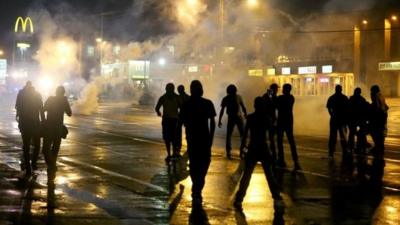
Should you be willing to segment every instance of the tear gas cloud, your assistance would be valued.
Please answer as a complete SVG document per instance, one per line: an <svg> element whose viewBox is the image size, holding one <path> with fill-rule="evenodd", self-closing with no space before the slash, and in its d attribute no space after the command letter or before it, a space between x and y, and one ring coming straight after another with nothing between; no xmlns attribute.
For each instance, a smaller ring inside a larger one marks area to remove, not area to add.
<svg viewBox="0 0 400 225"><path fill-rule="evenodd" d="M244 97L249 112L253 111L253 99L263 94L269 85L264 79L248 78L247 73L249 66L255 68L273 64L276 60L271 56L282 55L298 56L300 58L311 58L317 55L321 55L321 47L328 43L338 46L351 46L353 39L352 33L298 33L297 30L334 30L343 29L352 30L355 22L349 18L332 15L310 15L306 17L296 18L281 10L260 2L260 6L256 9L250 9L243 4L233 1L228 4L225 10L224 25L224 46L235 46L235 48L219 50L222 44L219 36L220 28L218 7L210 7L205 2L197 0L182 0L176 1L134 1L128 13L139 18L149 4L163 6L161 14L168 21L174 21L173 27L179 27L176 32L154 37L143 41L135 41L120 43L120 61L140 59L147 59L162 51L169 45L174 46L174 59L187 63L213 63L226 65L213 72L212 78L206 78L202 80L205 91L205 97L211 98L217 107L224 95L226 86L232 83L237 85L239 93ZM36 17L43 18L40 26L47 27L41 31L40 40L40 48L35 58L40 63L41 73L55 76L57 81L68 78L79 70L79 53L80 43L71 35L63 31L56 19L46 12L42 12ZM298 134L309 132L311 127L315 127L316 119L321 127L314 129L316 133L327 133L328 115L325 107L326 97L316 98L311 99L299 98L295 105L295 127ZM74 107L75 113L90 114L96 112L98 105L98 97L106 85L119 86L125 79L116 79L111 83L109 78L99 76L98 72L94 69L86 84L82 90ZM93 27L90 22L84 23L82 19L76 19L79 29L91 33L99 33L98 27ZM113 57L113 48L109 42L102 47L104 61L110 61ZM172 81L177 85L183 84L188 88L191 79L177 80L175 76L166 76L163 85ZM332 0L325 5L324 10L340 9L344 1ZM157 27L150 23L142 26L136 23L138 31L156 32ZM128 26L128 21L119 25L113 26L113 30L121 30L121 36L130 36L123 32ZM62 10L61 17L80 18L75 16L71 10ZM162 94L164 87L159 85L157 89L153 90L155 96ZM360 6L363 10L371 5L373 0L369 0ZM351 55L352 49L342 49ZM339 52L339 56L347 53Z"/></svg>

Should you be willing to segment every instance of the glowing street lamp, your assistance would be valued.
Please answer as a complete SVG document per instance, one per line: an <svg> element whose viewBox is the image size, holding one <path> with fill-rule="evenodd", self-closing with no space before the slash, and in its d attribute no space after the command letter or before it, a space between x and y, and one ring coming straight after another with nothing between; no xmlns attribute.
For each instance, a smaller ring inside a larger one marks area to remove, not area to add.
<svg viewBox="0 0 400 225"><path fill-rule="evenodd" d="M256 8L258 5L258 0L247 0L247 5L251 8Z"/></svg>
<svg viewBox="0 0 400 225"><path fill-rule="evenodd" d="M4 55L4 51L2 50L0 50L0 56L3 56Z"/></svg>
<svg viewBox="0 0 400 225"><path fill-rule="evenodd" d="M398 19L399 18L395 15L392 15L391 18L392 21L397 21Z"/></svg>
<svg viewBox="0 0 400 225"><path fill-rule="evenodd" d="M160 58L158 61L159 65L163 66L167 63L166 62L165 58Z"/></svg>
<svg viewBox="0 0 400 225"><path fill-rule="evenodd" d="M365 25L369 24L368 23L368 22L365 18L363 21L362 19L362 24Z"/></svg>
<svg viewBox="0 0 400 225"><path fill-rule="evenodd" d="M96 42L99 43L101 43L103 41L102 38L96 38Z"/></svg>

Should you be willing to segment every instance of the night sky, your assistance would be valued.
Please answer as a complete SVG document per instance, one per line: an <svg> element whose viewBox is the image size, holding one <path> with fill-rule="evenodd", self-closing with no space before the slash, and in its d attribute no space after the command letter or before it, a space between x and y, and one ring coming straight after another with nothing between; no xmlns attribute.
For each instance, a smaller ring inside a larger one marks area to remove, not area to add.
<svg viewBox="0 0 400 225"><path fill-rule="evenodd" d="M85 22L90 23L94 26L99 26L99 20L97 15L102 12L116 12L112 15L107 16L107 21L104 25L110 35L116 34L118 38L142 41L155 36L160 36L179 32L179 28L175 21L165 17L161 9L171 7L167 0L141 0L137 1L133 0L39 0L35 1L23 0L2 0L0 4L0 48L5 49L12 43L13 37L12 31L15 21L18 16L25 16L28 12L32 12L36 9L46 9L54 17L63 13L73 13L81 16ZM383 8L387 7L400 9L398 0L293 0L267 0L273 8L277 8L298 17L305 16L311 13L317 12L334 11L347 11L368 10L377 6ZM208 0L208 8L211 9L218 7L218 1L214 0ZM69 25L73 27L74 23L70 21ZM140 12L136 9L140 7ZM114 26L117 22L119 26ZM122 33L120 29L125 30ZM241 1L239 0L230 0L233 1Z"/></svg>

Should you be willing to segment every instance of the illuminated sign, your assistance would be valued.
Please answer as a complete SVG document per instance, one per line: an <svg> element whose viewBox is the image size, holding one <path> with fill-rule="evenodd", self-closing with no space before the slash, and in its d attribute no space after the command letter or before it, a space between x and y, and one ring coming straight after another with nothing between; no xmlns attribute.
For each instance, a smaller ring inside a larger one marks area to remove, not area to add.
<svg viewBox="0 0 400 225"><path fill-rule="evenodd" d="M289 67L282 67L281 73L284 75L288 75L291 74L291 68Z"/></svg>
<svg viewBox="0 0 400 225"><path fill-rule="evenodd" d="M0 59L0 80L6 79L5 78L7 75L7 60L5 59Z"/></svg>
<svg viewBox="0 0 400 225"><path fill-rule="evenodd" d="M400 62L383 62L379 63L379 71L396 71L400 70Z"/></svg>
<svg viewBox="0 0 400 225"><path fill-rule="evenodd" d="M333 71L333 66L331 65L325 65L323 66L322 67L322 73L332 73Z"/></svg>
<svg viewBox="0 0 400 225"><path fill-rule="evenodd" d="M14 30L16 34L17 32L18 34L20 25L21 25L22 31L24 33L26 32L27 26L28 24L29 26L30 33L34 33L34 27L32 21L30 17L26 17L24 20L22 17L18 17L15 24L15 26Z"/></svg>
<svg viewBox="0 0 400 225"><path fill-rule="evenodd" d="M248 76L258 77L262 77L263 75L263 70L259 69L256 69L252 70L248 70Z"/></svg>
<svg viewBox="0 0 400 225"><path fill-rule="evenodd" d="M275 68L267 68L267 75L275 75L276 73L276 72Z"/></svg>
<svg viewBox="0 0 400 225"><path fill-rule="evenodd" d="M29 48L30 46L30 44L24 43L17 43L17 47L21 49L21 50L25 50Z"/></svg>
<svg viewBox="0 0 400 225"><path fill-rule="evenodd" d="M309 66L305 67L299 67L298 70L298 74L316 74L317 72L317 67L315 66Z"/></svg>
<svg viewBox="0 0 400 225"><path fill-rule="evenodd" d="M188 72L191 73L195 73L199 71L198 66L189 66L188 68Z"/></svg>
<svg viewBox="0 0 400 225"><path fill-rule="evenodd" d="M150 66L150 61L134 60L129 60L128 63L128 71L129 77L133 78L134 79L145 79L149 78Z"/></svg>
<svg viewBox="0 0 400 225"><path fill-rule="evenodd" d="M329 83L329 78L321 78L319 79L320 83Z"/></svg>

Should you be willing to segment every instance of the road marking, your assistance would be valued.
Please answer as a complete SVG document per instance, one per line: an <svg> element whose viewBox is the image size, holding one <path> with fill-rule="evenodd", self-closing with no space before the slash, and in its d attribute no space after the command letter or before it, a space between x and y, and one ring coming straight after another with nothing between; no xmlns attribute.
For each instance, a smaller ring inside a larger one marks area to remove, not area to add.
<svg viewBox="0 0 400 225"><path fill-rule="evenodd" d="M74 163L79 165L83 167L90 168L98 171L104 174L105 174L117 177L131 181L141 184L147 187L161 192L169 195L169 192L163 188L159 186L146 182L136 178L131 177L115 172L93 165L90 165L86 163L67 157L64 156L59 158L62 160L68 162Z"/></svg>

